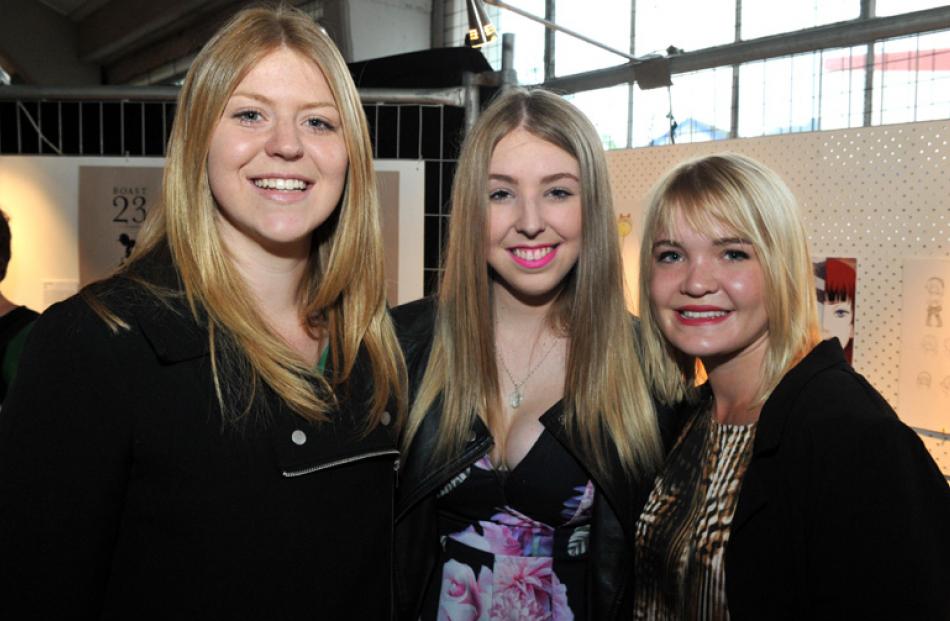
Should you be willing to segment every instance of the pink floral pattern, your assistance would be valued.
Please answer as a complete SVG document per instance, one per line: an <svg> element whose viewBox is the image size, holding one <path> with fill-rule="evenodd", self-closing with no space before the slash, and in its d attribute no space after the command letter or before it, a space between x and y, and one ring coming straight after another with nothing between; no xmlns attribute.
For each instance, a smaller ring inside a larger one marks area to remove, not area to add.
<svg viewBox="0 0 950 621"><path fill-rule="evenodd" d="M536 557L502 557L496 558L493 584L494 594L489 618L493 621L573 621L574 616L568 605L566 587L562 585L552 569L552 558Z"/></svg>
<svg viewBox="0 0 950 621"><path fill-rule="evenodd" d="M443 566L441 591L438 617L438 621L490 621L489 614L492 602L492 572L483 566L476 581L474 571L469 566L451 559Z"/></svg>
<svg viewBox="0 0 950 621"><path fill-rule="evenodd" d="M573 621L574 616L568 605L566 588L558 579L552 568L552 558L496 556L494 574L486 567L482 567L476 581L473 569L452 559L444 564L438 621Z"/></svg>
<svg viewBox="0 0 950 621"><path fill-rule="evenodd" d="M567 520L566 524L573 524L579 520L587 517L593 504L594 492L594 484L589 480L584 486L575 487L577 494L569 499L564 504L564 509L561 515Z"/></svg>
<svg viewBox="0 0 950 621"><path fill-rule="evenodd" d="M492 517L493 521L483 521L449 537L468 546L494 555L494 574L488 567L482 567L477 582L472 568L454 560L445 562L438 620L495 621L572 621L574 616L568 604L566 586L562 584L553 570L552 548L554 528L530 518L508 506Z"/></svg>
<svg viewBox="0 0 950 621"><path fill-rule="evenodd" d="M453 539L473 548L497 555L530 556L550 556L552 552L554 527L534 520L510 507L505 507L504 510L492 516L492 521L481 521L476 525L470 526L463 531L449 535Z"/></svg>
<svg viewBox="0 0 950 621"><path fill-rule="evenodd" d="M517 476L528 481L550 476L551 461L541 455L532 472L520 467L517 473L496 471L487 454L465 471L465 475L444 490L439 502L446 508L447 529L442 531L444 550L441 587L437 610L424 611L423 619L443 621L574 621L571 605L584 606L584 563L586 556L590 516L595 492L592 482L585 480L583 472L569 470L562 486L549 486L545 492L554 503L513 507L507 501L504 491L506 476ZM544 516L544 521L530 517L524 510Z"/></svg>
<svg viewBox="0 0 950 621"><path fill-rule="evenodd" d="M494 468L490 458L489 454L486 454L483 456L472 465L482 470L488 471L492 471Z"/></svg>

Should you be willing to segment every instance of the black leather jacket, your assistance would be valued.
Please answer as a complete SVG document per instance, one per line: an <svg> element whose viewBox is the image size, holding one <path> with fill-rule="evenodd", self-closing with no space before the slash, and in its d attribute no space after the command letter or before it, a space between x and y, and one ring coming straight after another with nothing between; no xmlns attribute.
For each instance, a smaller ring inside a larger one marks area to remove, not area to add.
<svg viewBox="0 0 950 621"><path fill-rule="evenodd" d="M461 453L439 469L430 467L429 461L435 445L441 410L437 401L423 422L401 467L396 509L395 555L397 612L399 620L412 621L418 619L424 597L437 597L438 561L440 553L435 492L486 453L494 443L481 419L475 419L470 439ZM589 557L589 607L587 618L599 621L631 618L634 540L636 522L652 486L652 480L631 483L620 473L619 460L611 446L607 453L618 474L608 481L596 476L589 460L572 446L562 424L561 408L559 404L539 419L543 425L588 472L597 488L594 499ZM435 303L428 298L400 306L392 311L409 370L410 385L413 395L425 370L433 337ZM673 412L664 408L659 413L665 444L675 437L679 426L673 423Z"/></svg>

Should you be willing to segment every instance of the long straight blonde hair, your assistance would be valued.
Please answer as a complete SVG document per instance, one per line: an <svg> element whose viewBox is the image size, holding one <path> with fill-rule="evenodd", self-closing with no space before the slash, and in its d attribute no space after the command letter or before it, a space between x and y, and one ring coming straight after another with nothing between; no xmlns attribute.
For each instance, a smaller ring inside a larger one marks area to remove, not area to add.
<svg viewBox="0 0 950 621"><path fill-rule="evenodd" d="M493 150L503 137L520 127L566 151L578 160L581 177L582 236L579 260L565 280L547 322L555 329L570 336L564 395L564 421L567 431L600 474L609 474L606 444L615 446L624 473L632 477L648 476L660 461L661 445L655 413L640 366L633 320L626 311L618 237L603 149L598 135L587 118L570 103L548 91L515 89L504 92L485 110L465 141L453 184L451 221L432 349L429 361L409 416L403 445L408 449L430 407L441 399L441 419L434 460L444 463L461 450L476 415L483 419L495 437L503 432L494 333L491 282L485 247L488 231L488 173Z"/></svg>
<svg viewBox="0 0 950 621"><path fill-rule="evenodd" d="M208 42L195 59L182 85L167 155L161 206L153 210L138 240L136 251L124 272L134 275L137 262L167 243L194 319L207 323L215 393L227 420L242 420L259 401L260 391L266 384L296 413L314 422L325 421L333 404L333 387L347 383L361 347L368 353L373 381L373 395L366 430L376 427L392 398L401 409L405 402L405 366L385 306L382 243L378 220L378 200L368 132L359 97L342 56L326 33L308 16L293 7L250 8L237 13ZM262 58L280 48L286 48L315 64L326 78L340 114L348 161L346 187L334 214L313 235L308 267L297 292L301 316L313 330L325 329L329 336L333 374L327 379L304 364L266 322L224 248L216 224L216 204L210 190L206 165L211 137L236 86Z"/></svg>
<svg viewBox="0 0 950 621"><path fill-rule="evenodd" d="M697 399L696 376L701 366L697 359L685 356L674 348L664 337L649 293L654 264L653 247L659 236L675 233L674 223L678 213L696 231L712 230L719 225L727 227L738 236L751 242L764 273L766 311L768 318L768 351L760 378L749 378L749 382L758 382L755 401L762 404L789 369L811 350L820 339L812 267L805 231L794 196L778 175L755 160L738 154L725 153L702 157L682 163L671 170L658 182L649 199L644 224L640 258L640 305L642 320L644 365L655 394L666 403Z"/></svg>

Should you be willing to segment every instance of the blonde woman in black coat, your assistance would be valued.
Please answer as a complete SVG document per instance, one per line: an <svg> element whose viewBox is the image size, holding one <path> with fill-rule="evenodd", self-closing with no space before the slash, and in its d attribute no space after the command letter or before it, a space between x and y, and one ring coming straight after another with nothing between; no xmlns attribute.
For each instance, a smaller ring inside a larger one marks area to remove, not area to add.
<svg viewBox="0 0 950 621"><path fill-rule="evenodd" d="M820 343L812 271L803 224L791 193L775 173L745 156L725 154L704 157L679 165L662 179L649 202L641 252L640 283L645 368L656 393L667 403L679 403L689 417L656 482L636 528L636 619L950 619L950 489L915 432L900 422L881 395L846 362L837 338ZM700 364L707 378L701 387L694 386Z"/></svg>
<svg viewBox="0 0 950 621"><path fill-rule="evenodd" d="M362 108L344 61L326 34L305 14L285 8L243 10L218 32L195 59L182 87L166 165L162 206L151 214L131 262L115 276L48 310L36 324L0 422L0 618L81 619L388 619L391 614L391 533L397 447L392 429L403 387L401 356L385 308L382 257L371 149Z"/></svg>

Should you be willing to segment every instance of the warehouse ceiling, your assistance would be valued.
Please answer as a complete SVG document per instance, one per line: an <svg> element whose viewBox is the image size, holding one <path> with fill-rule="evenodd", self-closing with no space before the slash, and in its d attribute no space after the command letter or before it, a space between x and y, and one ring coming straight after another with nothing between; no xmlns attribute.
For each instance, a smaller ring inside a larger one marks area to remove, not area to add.
<svg viewBox="0 0 950 621"><path fill-rule="evenodd" d="M100 67L102 84L169 84L182 76L196 53L218 27L239 8L261 2L246 0L34 0L65 18L76 26L76 54L79 61ZM346 54L347 50L346 32L340 13L338 0L285 0L286 4L296 5L320 20Z"/></svg>

